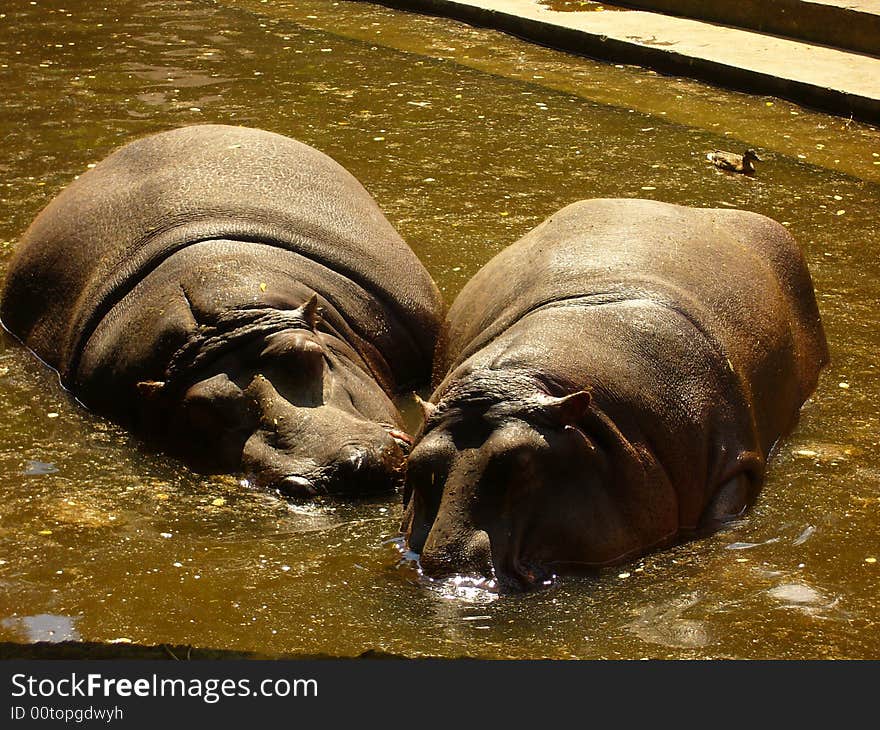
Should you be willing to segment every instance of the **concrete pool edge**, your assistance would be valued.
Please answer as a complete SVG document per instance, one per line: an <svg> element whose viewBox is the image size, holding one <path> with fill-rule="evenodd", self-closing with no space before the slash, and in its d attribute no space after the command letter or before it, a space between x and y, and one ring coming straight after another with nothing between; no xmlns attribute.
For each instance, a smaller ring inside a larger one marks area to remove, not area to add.
<svg viewBox="0 0 880 730"><path fill-rule="evenodd" d="M123 642L82 641L70 640L59 642L42 641L34 642L0 642L0 661L19 660L164 660L179 661L212 660L216 661L233 660L402 660L414 658L406 655L372 648L350 656L308 652L284 653L270 653L257 651L225 649L176 644L144 644ZM444 657L427 657L439 659Z"/></svg>
<svg viewBox="0 0 880 730"><path fill-rule="evenodd" d="M597 13L553 12L531 0L378 0L381 4L401 10L452 18L477 26L499 30L537 44L610 62L643 66L666 74L684 76L738 91L783 98L813 109L880 125L880 59L816 45L688 19L638 11Z"/></svg>
<svg viewBox="0 0 880 730"><path fill-rule="evenodd" d="M877 55L880 50L880 4L875 0L776 0L769 2L762 0L716 0L710 3L700 0L621 0L624 7L663 13L752 30L862 53Z"/></svg>

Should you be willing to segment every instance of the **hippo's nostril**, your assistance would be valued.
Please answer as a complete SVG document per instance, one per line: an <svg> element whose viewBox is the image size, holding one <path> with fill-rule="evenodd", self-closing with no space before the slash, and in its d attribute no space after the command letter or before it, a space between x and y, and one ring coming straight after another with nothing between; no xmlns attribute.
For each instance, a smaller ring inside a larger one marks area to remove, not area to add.
<svg viewBox="0 0 880 730"><path fill-rule="evenodd" d="M511 564L498 571L498 585L501 593L514 593L538 590L550 586L556 577L545 567L524 562L520 560L514 560Z"/></svg>
<svg viewBox="0 0 880 730"><path fill-rule="evenodd" d="M477 530L471 537L466 546L466 553L468 557L468 561L475 571L486 577L490 578L494 577L494 568L490 540L488 534L483 530Z"/></svg>
<svg viewBox="0 0 880 730"><path fill-rule="evenodd" d="M275 485L284 496L296 498L308 498L316 496L323 491L311 480L301 476L295 475L289 475L280 479Z"/></svg>
<svg viewBox="0 0 880 730"><path fill-rule="evenodd" d="M484 530L476 530L451 542L438 544L434 535L430 535L420 557L420 566L425 574L432 577L441 577L453 574L479 575L490 579L494 578L495 573L489 536Z"/></svg>

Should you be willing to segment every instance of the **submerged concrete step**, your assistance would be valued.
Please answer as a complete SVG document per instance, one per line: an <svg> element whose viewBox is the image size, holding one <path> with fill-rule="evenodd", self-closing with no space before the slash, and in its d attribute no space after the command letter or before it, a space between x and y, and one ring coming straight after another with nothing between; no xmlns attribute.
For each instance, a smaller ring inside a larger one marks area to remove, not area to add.
<svg viewBox="0 0 880 730"><path fill-rule="evenodd" d="M710 3L703 0L620 0L625 6L718 23L874 55L880 55L880 0L714 0Z"/></svg>
<svg viewBox="0 0 880 730"><path fill-rule="evenodd" d="M880 58L691 19L640 11L610 12L557 12L533 0L383 0L386 5L458 19L477 25L499 29L537 43L609 61L645 66L665 73L687 76L746 92L778 96L814 108L876 124L880 122Z"/></svg>

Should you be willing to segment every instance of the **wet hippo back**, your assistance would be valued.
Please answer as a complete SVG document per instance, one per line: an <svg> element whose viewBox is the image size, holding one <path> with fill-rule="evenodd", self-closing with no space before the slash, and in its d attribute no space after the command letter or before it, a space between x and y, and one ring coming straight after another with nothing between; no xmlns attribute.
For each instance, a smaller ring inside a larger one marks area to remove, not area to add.
<svg viewBox="0 0 880 730"><path fill-rule="evenodd" d="M577 202L557 212L517 242L497 255L466 286L450 309L448 338L443 341L435 364L435 379L441 378L525 316L546 306L609 305L631 301L650 303L678 313L716 349L720 366L735 367L741 383L758 401L790 391L791 404L780 423L775 418L763 428L765 449L789 427L791 416L815 387L820 367L827 361L827 348L808 270L796 242L781 225L761 215L739 210L687 208L660 202L622 199L602 199Z"/></svg>
<svg viewBox="0 0 880 730"><path fill-rule="evenodd" d="M375 327L377 348L395 353L387 358L401 381L430 354L437 327L434 320L439 302L433 282L357 180L329 157L295 140L261 130L221 125L188 126L138 140L121 148L71 184L38 216L17 246L5 286L0 313L4 324L71 384L85 341L105 314L150 271L176 251L197 242L214 239L250 240L294 251L354 281L382 302L401 326Z"/></svg>

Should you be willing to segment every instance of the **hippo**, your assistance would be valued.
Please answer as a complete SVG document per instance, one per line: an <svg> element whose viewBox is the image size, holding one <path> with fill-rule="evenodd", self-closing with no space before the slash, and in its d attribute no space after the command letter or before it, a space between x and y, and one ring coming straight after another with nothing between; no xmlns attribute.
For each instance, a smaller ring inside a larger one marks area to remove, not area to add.
<svg viewBox="0 0 880 730"><path fill-rule="evenodd" d="M468 282L450 308L434 362L434 392L424 405L425 421L409 458L402 531L426 576L475 573L493 582L503 592L541 587L558 574L587 573L708 532L743 514L758 494L773 445L792 429L829 356L810 276L796 242L780 224L760 215L739 210L698 209L639 199L595 199L566 206L493 258Z"/></svg>
<svg viewBox="0 0 880 730"><path fill-rule="evenodd" d="M295 499L331 494L356 496L401 485L410 440L392 396L430 379L432 353L444 315L440 294L428 273L356 178L328 156L302 143L269 131L224 125L196 125L163 132L128 143L76 179L40 212L16 247L3 288L0 318L5 328L59 374L61 382L85 406L107 416L203 472L248 474L254 483Z"/></svg>

